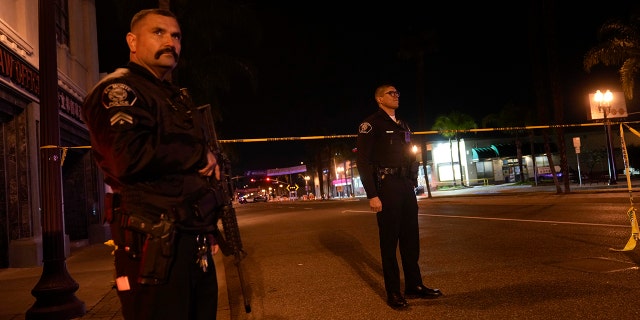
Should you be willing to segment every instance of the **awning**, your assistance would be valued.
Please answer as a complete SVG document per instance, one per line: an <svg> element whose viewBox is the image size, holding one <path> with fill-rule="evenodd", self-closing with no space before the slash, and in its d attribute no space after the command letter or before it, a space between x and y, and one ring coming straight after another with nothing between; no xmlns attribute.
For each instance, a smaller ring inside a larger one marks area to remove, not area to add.
<svg viewBox="0 0 640 320"><path fill-rule="evenodd" d="M479 148L473 148L472 151L472 159L475 160L493 158L497 157L495 150L490 147L481 147Z"/></svg>
<svg viewBox="0 0 640 320"><path fill-rule="evenodd" d="M480 160L496 158L517 158L517 149L515 144L495 144L488 147L484 147L472 148L472 159L476 161ZM545 154L544 143L534 143L534 151L535 155L540 155ZM522 155L531 155L531 147L527 140L522 142ZM557 153L558 151L557 146L551 142L550 147L552 153Z"/></svg>

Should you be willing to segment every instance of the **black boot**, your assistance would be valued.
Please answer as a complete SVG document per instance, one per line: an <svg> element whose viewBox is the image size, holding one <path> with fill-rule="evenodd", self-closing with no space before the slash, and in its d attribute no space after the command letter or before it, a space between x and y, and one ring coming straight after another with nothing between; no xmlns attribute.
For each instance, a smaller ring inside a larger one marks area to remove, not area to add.
<svg viewBox="0 0 640 320"><path fill-rule="evenodd" d="M387 295L387 303L391 308L396 309L403 309L407 307L408 305L407 301L403 297L400 292L388 292Z"/></svg>

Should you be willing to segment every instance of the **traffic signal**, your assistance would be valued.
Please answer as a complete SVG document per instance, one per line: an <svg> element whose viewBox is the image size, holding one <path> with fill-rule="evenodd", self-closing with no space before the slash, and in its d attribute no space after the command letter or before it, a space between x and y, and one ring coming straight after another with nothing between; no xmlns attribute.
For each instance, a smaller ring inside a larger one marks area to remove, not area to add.
<svg viewBox="0 0 640 320"><path fill-rule="evenodd" d="M270 177L266 177L266 181L269 182L271 181L271 178Z"/></svg>

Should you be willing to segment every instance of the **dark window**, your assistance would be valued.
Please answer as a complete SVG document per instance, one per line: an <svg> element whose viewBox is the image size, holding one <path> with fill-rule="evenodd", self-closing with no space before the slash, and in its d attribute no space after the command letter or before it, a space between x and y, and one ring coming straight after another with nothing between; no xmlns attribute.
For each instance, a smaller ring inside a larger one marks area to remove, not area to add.
<svg viewBox="0 0 640 320"><path fill-rule="evenodd" d="M55 0L55 4L56 8L55 12L56 22L56 39L58 44L69 46L69 33L68 10L68 0Z"/></svg>

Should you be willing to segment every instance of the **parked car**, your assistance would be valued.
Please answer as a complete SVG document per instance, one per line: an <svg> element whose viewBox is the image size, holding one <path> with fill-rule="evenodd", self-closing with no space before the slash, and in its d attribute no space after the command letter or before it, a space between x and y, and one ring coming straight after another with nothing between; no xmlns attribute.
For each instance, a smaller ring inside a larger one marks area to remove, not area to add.
<svg viewBox="0 0 640 320"><path fill-rule="evenodd" d="M268 201L268 197L265 195L257 195L253 197L253 202L266 202Z"/></svg>
<svg viewBox="0 0 640 320"><path fill-rule="evenodd" d="M242 196L238 198L238 202L241 204L246 204L248 202L246 198L247 197Z"/></svg>

